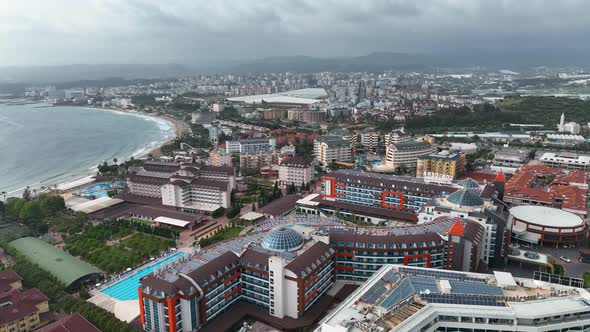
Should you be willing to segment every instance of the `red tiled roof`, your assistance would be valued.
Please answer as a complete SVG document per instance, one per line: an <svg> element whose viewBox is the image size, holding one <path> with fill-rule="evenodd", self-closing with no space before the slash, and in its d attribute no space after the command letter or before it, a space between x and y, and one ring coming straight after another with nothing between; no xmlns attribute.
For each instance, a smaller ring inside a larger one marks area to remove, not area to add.
<svg viewBox="0 0 590 332"><path fill-rule="evenodd" d="M32 288L23 292L18 292L13 295L12 303L26 303L36 305L45 302L49 300L47 296L46 296L36 288Z"/></svg>
<svg viewBox="0 0 590 332"><path fill-rule="evenodd" d="M449 234L451 235L462 236L464 235L464 228L463 224L459 218L457 218L457 219L453 225L449 230Z"/></svg>
<svg viewBox="0 0 590 332"><path fill-rule="evenodd" d="M578 187L573 183L587 184L588 173L580 170L573 170L566 173L559 169L543 165L528 165L523 167L505 184L505 197L524 197L530 200L550 204L555 203L559 198L562 202L561 207L565 209L586 210L587 189ZM552 174L555 178L546 186L541 186L537 185L537 179L544 178Z"/></svg>
<svg viewBox="0 0 590 332"><path fill-rule="evenodd" d="M497 175L492 173L472 172L468 172L458 178L460 180L467 179L465 178L470 178L479 183L489 183L494 182L496 176Z"/></svg>
<svg viewBox="0 0 590 332"><path fill-rule="evenodd" d="M34 313L38 310L36 306L32 304L26 303L20 303L13 305L7 305L0 308L0 324L4 324L16 321L26 317Z"/></svg>
<svg viewBox="0 0 590 332"><path fill-rule="evenodd" d="M67 316L61 319L38 330L38 332L99 332L101 331L89 322L83 317L76 313Z"/></svg>
<svg viewBox="0 0 590 332"><path fill-rule="evenodd" d="M505 182L505 178L504 173L500 170L497 174L495 178L494 182Z"/></svg>
<svg viewBox="0 0 590 332"><path fill-rule="evenodd" d="M6 270L4 271L0 271L0 292L4 291L8 291L11 289L10 284L14 283L14 282L22 280L22 278L15 272L11 270Z"/></svg>

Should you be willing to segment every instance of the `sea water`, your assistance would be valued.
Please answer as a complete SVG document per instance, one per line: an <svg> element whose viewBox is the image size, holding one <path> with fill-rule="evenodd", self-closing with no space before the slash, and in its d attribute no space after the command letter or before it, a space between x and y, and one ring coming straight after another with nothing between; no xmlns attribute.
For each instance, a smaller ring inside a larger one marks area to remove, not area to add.
<svg viewBox="0 0 590 332"><path fill-rule="evenodd" d="M174 137L174 128L168 121L144 115L83 107L58 106L54 107L38 103L11 103L0 100L0 192L5 191L12 195L18 195L27 185L33 188L48 187L96 173L96 167L104 161L113 162L113 158L122 161L132 156L139 157Z"/></svg>

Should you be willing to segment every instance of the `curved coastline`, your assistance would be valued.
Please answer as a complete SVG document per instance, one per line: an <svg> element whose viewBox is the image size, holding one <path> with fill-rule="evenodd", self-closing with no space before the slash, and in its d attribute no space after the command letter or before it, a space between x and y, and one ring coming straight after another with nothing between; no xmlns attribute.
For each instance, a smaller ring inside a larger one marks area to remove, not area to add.
<svg viewBox="0 0 590 332"><path fill-rule="evenodd" d="M149 154L158 155L161 147L174 141L175 139L180 137L184 128L184 124L182 121L164 116L151 114L116 108L112 108L93 106L60 105L60 107L75 107L83 109L87 109L112 112L118 114L123 114L130 115L145 119L150 119L157 122L165 121L173 131L175 135L173 138L160 142L154 147L145 146L149 150L139 153L135 153L125 159L132 157L137 158L146 158Z"/></svg>
<svg viewBox="0 0 590 332"><path fill-rule="evenodd" d="M120 159L126 160L131 157L138 158L145 158L150 154L159 155L159 151L162 146L171 142L181 135L182 131L186 126L183 121L161 116L114 108L105 108L86 105L47 105L48 108L57 107L75 107L79 109L83 109L97 111L105 111L114 113L123 116L131 116L143 119L143 121L154 121L163 133L160 139L152 139L152 141L144 141L143 145L138 145L139 148ZM38 189L42 186L48 187L68 188L73 185L86 182L93 178L96 174L97 165L86 170L75 172L62 177L67 171L62 172L58 175L51 176L41 181L27 184L23 183L22 187L10 191L7 196L19 196L27 186ZM102 161L97 159L95 164L99 164ZM55 178L56 182L51 180Z"/></svg>

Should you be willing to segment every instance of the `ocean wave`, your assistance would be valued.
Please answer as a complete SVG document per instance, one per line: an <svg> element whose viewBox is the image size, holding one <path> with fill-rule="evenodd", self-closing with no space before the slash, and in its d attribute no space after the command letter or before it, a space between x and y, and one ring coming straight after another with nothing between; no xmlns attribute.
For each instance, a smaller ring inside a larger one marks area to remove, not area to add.
<svg viewBox="0 0 590 332"><path fill-rule="evenodd" d="M66 172L61 172L63 173L60 173L56 175L50 177L40 181L39 184L41 184L48 181L56 178L66 174Z"/></svg>
<svg viewBox="0 0 590 332"><path fill-rule="evenodd" d="M160 131L168 131L170 134L175 136L174 123L173 125L172 120L168 120L154 115L150 115L142 113L122 111L113 109L103 108L94 108L86 107L85 109L97 110L101 111L105 111L113 113L120 115L135 117L140 118L147 121L154 122L157 124Z"/></svg>
<svg viewBox="0 0 590 332"><path fill-rule="evenodd" d="M12 195L18 193L22 192L28 187L32 189L33 188L36 186L41 184L41 182L35 182L37 183L32 183L24 186L20 188L7 192L7 196L14 196Z"/></svg>

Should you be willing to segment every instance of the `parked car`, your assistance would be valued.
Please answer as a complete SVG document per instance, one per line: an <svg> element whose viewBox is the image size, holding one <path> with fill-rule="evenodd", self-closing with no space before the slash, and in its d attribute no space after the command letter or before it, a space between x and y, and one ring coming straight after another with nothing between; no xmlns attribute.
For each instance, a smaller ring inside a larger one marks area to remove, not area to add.
<svg viewBox="0 0 590 332"><path fill-rule="evenodd" d="M559 258L563 261L568 263L572 262L570 261L572 260L564 256L560 256Z"/></svg>

